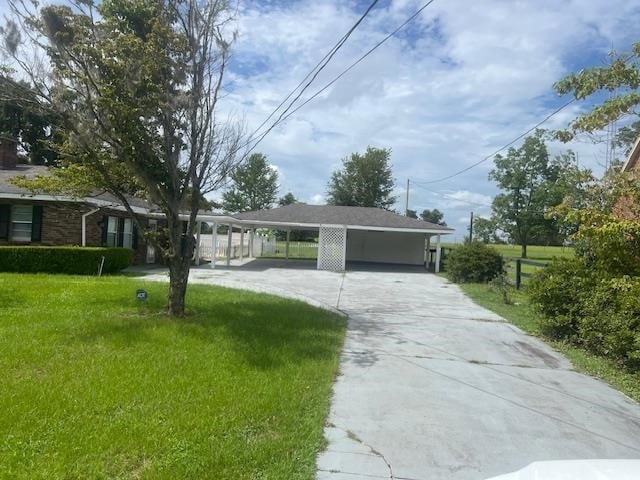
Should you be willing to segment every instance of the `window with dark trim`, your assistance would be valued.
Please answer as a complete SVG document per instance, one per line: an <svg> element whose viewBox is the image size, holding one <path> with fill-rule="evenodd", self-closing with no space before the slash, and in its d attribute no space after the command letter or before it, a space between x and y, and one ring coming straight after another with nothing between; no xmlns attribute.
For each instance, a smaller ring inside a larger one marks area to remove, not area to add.
<svg viewBox="0 0 640 480"><path fill-rule="evenodd" d="M103 233L103 245L114 247L137 248L137 229L132 219L112 216L105 216L102 223Z"/></svg>
<svg viewBox="0 0 640 480"><path fill-rule="evenodd" d="M12 205L0 205L0 239L9 240L13 242L37 242L41 241L42 231L42 223L43 207L39 205L18 204Z"/></svg>

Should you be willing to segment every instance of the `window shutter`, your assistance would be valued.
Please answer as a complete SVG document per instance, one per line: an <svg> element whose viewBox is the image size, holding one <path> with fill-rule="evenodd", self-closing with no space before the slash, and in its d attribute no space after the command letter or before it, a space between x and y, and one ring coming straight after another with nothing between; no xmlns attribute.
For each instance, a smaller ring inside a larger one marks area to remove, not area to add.
<svg viewBox="0 0 640 480"><path fill-rule="evenodd" d="M136 224L132 219L132 246L133 250L137 250L138 246L138 229Z"/></svg>
<svg viewBox="0 0 640 480"><path fill-rule="evenodd" d="M120 217L119 219L118 217L117 236L116 246L119 247L123 247L124 241L123 243L124 237L124 218Z"/></svg>
<svg viewBox="0 0 640 480"><path fill-rule="evenodd" d="M34 205L32 211L32 225L31 242L40 242L42 235L42 227L43 207L40 205Z"/></svg>
<svg viewBox="0 0 640 480"><path fill-rule="evenodd" d="M104 214L101 224L101 242L102 246L106 246L107 245L108 233L108 216Z"/></svg>
<svg viewBox="0 0 640 480"><path fill-rule="evenodd" d="M10 210L10 205L0 205L0 239L8 239L9 230Z"/></svg>

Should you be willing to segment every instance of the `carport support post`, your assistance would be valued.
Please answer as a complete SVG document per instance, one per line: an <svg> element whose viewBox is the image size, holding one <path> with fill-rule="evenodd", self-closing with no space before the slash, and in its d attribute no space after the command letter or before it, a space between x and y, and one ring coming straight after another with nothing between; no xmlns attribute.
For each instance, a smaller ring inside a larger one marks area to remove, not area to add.
<svg viewBox="0 0 640 480"><path fill-rule="evenodd" d="M232 224L228 224L228 229L227 248L226 263L227 267L230 266L230 262L232 253L231 251L232 247Z"/></svg>
<svg viewBox="0 0 640 480"><path fill-rule="evenodd" d="M290 235L290 231L289 228L286 232L286 242L285 257L288 261L289 257L289 251Z"/></svg>
<svg viewBox="0 0 640 480"><path fill-rule="evenodd" d="M440 271L441 251L441 235L437 233L436 254L435 273L439 273Z"/></svg>
<svg viewBox="0 0 640 480"><path fill-rule="evenodd" d="M254 229L250 229L252 230L249 230L249 249L248 256L249 258L253 258L253 253L254 233Z"/></svg>
<svg viewBox="0 0 640 480"><path fill-rule="evenodd" d="M240 232L240 252L239 256L240 262L242 262L244 257L244 227L241 227Z"/></svg>
<svg viewBox="0 0 640 480"><path fill-rule="evenodd" d="M426 251L425 262L425 269L429 271L430 263L430 243L431 235L427 234L426 237L426 246L425 253Z"/></svg>
<svg viewBox="0 0 640 480"><path fill-rule="evenodd" d="M215 266L217 254L217 228L219 226L215 223L213 223L212 228L212 257L210 267L215 270Z"/></svg>
<svg viewBox="0 0 640 480"><path fill-rule="evenodd" d="M195 265L198 266L200 265L200 251L201 229L202 222L197 220L196 224L197 233L196 234L196 240L195 261Z"/></svg>

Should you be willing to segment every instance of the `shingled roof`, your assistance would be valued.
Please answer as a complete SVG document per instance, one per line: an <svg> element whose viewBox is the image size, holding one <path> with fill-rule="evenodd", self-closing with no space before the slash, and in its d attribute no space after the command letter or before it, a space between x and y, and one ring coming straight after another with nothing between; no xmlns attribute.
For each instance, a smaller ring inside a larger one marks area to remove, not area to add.
<svg viewBox="0 0 640 480"><path fill-rule="evenodd" d="M11 181L12 178L18 176L24 176L29 179L37 177L50 175L49 167L23 164L18 164L14 168L6 169L0 168L0 197L17 196L28 198L38 196L28 190L14 185ZM103 191L98 191L82 199L78 199L67 197L63 195L55 195L51 196L53 201L57 200L62 201L74 201L90 203L95 202L99 202L103 204L111 204L115 206L121 205L121 201L111 194ZM143 199L132 197L127 197L131 206L135 208L151 209L155 206Z"/></svg>
<svg viewBox="0 0 640 480"><path fill-rule="evenodd" d="M240 213L231 216L246 223L253 221L263 224L284 224L318 226L323 225L343 225L364 228L398 229L432 231L446 233L453 232L453 229L421 220L407 217L379 208L344 206L322 205L310 205L302 203L298 203L278 208Z"/></svg>

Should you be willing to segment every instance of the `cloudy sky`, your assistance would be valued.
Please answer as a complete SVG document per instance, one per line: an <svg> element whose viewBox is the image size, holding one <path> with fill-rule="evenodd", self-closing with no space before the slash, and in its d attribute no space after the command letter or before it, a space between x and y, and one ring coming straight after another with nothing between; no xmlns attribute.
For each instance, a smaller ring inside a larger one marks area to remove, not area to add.
<svg viewBox="0 0 640 480"><path fill-rule="evenodd" d="M413 22L312 102L266 136L257 150L266 154L280 173L281 193L292 191L299 199L311 203L323 203L328 179L347 154L371 146L391 148L393 169L397 184L398 210L403 210L406 180L416 181L410 192L410 209L438 208L444 212L446 221L462 236L470 210L485 216L495 189L487 177L491 161L451 180L421 186L417 185L452 174L484 157L522 133L568 100L556 96L551 86L565 74L589 66L606 64L610 50L626 51L634 40L638 40L637 21L640 15L640 0L482 0L473 2L461 0L436 0ZM259 125L361 15L371 1L328 0L254 1L243 0L238 17L238 37L226 86L225 109L245 122L249 133ZM414 13L425 0L382 0L312 85L303 99L317 90ZM583 141L570 146L579 153L580 163L600 171L605 157L605 146ZM587 105L572 105L544 125L550 128L563 126ZM554 153L568 146L552 145Z"/></svg>

